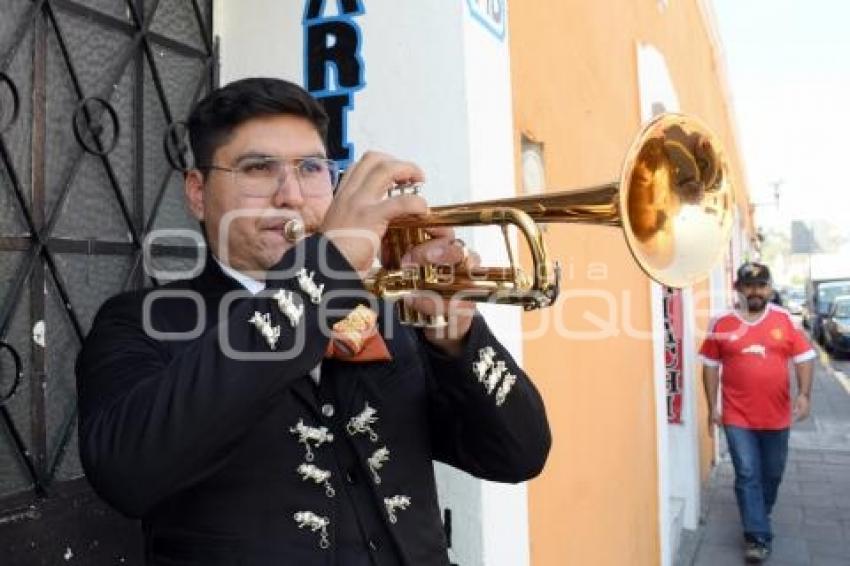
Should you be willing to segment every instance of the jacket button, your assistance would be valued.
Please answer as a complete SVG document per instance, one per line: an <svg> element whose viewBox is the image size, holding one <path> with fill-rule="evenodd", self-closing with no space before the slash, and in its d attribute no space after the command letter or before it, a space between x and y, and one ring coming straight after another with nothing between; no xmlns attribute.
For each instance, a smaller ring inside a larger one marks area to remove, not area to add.
<svg viewBox="0 0 850 566"><path fill-rule="evenodd" d="M322 413L325 417L330 418L334 415L335 411L334 407L332 404L328 403L323 405L322 404L321 411Z"/></svg>
<svg viewBox="0 0 850 566"><path fill-rule="evenodd" d="M369 539L368 543L368 547L373 551L377 551L379 549L380 545L378 540L376 539Z"/></svg>

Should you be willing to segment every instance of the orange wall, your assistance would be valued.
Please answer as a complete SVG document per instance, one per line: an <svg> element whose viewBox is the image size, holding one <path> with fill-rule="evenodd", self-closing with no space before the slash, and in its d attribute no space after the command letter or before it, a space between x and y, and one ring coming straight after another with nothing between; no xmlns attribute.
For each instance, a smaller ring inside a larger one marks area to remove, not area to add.
<svg viewBox="0 0 850 566"><path fill-rule="evenodd" d="M529 485L532 565L655 565L660 559L656 432L652 341L623 335L585 340L550 329L554 319L573 332L598 330L586 316L612 318L621 330L625 316L636 330L651 329L649 282L632 260L620 230L595 226L551 225L546 239L553 255L565 263L564 294L597 291L613 298L618 315L609 317L602 299L577 296L563 298L546 312L528 314L523 322L527 336L543 326L550 331L524 341L524 363L542 390L553 430L554 446L544 474ZM732 177L743 192L742 174L729 113L710 42L696 1L675 0L661 13L655 0L558 0L517 0L509 3L509 17L518 173L521 135L543 144L547 183L551 190L590 186L617 180L622 159L640 125L635 42L649 42L665 55L683 112L699 115L723 139L732 160Z"/></svg>

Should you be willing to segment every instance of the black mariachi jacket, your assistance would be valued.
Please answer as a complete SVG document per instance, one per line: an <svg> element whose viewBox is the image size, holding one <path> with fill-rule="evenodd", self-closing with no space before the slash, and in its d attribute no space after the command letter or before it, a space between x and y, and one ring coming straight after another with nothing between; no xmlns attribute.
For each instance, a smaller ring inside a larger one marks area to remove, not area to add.
<svg viewBox="0 0 850 566"><path fill-rule="evenodd" d="M479 317L475 318L462 359L447 358L426 344L415 330L400 326L394 316L382 317L379 324L393 360L356 364L324 359L319 386L307 374L321 362L329 340L324 330L365 299L362 284L338 250L325 238L316 234L289 251L275 269L307 268L323 298L315 305L293 276L268 279L269 292L251 297L210 258L202 274L195 279L112 297L100 309L77 363L80 453L90 483L105 500L128 516L142 518L149 564L248 565L314 565L405 564L424 566L449 564L438 505L432 461L436 459L487 480L518 483L538 475L545 463L551 440L543 403L535 387ZM277 289L286 289L305 310L293 326L269 296ZM269 324L281 328L273 351L258 327L248 322L257 313L269 315ZM512 385L488 378L497 362L517 379ZM223 344L241 354L279 355L278 359L249 359L225 354ZM324 276L321 267L337 270L334 279Z"/></svg>

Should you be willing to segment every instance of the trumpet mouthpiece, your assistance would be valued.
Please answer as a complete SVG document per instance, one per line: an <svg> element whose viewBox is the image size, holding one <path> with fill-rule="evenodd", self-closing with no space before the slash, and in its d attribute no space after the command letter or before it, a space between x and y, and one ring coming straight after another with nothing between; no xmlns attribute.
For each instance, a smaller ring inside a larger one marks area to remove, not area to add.
<svg viewBox="0 0 850 566"><path fill-rule="evenodd" d="M305 229L304 224L300 219L294 218L286 222L283 228L284 237L290 242L294 243L303 238L305 234Z"/></svg>

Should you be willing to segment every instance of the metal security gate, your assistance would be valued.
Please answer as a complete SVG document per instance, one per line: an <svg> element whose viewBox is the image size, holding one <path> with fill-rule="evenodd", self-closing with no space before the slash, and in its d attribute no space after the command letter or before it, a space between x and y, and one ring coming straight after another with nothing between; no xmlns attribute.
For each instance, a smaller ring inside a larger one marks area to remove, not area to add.
<svg viewBox="0 0 850 566"><path fill-rule="evenodd" d="M118 516L92 494L83 477L77 451L74 361L97 308L109 295L150 282L144 271L141 248L148 232L161 228L198 229L183 207L181 174L186 158L183 121L193 103L215 84L216 59L211 30L213 0L0 0L0 564L140 564L139 525ZM160 261L176 266L197 253L184 242L174 241L163 247Z"/></svg>

